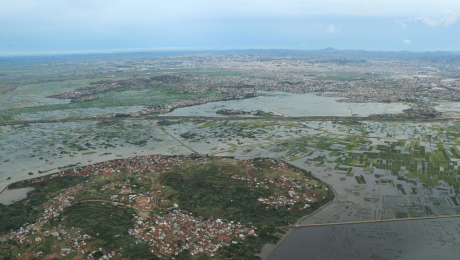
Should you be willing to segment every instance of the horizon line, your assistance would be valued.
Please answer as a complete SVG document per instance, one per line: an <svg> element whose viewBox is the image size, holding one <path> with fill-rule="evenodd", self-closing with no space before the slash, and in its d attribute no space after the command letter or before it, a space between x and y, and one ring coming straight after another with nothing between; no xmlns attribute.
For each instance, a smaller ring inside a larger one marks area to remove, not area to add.
<svg viewBox="0 0 460 260"><path fill-rule="evenodd" d="M29 57L61 56L72 55L91 55L114 54L150 53L181 52L197 52L227 51L253 51L257 50L276 51L282 50L287 51L322 51L326 50L347 51L379 52L390 52L397 53L401 52L418 53L426 53L441 52L450 53L454 55L460 54L460 51L432 50L433 51L424 50L426 51L394 50L376 50L354 49L337 49L332 47L328 47L320 49L306 49L284 48L268 48L264 46L249 48L238 48L216 49L209 48L187 47L170 47L148 48L134 48L118 49L96 50L85 50L63 51L54 51L32 52L18 52L0 53L0 58Z"/></svg>

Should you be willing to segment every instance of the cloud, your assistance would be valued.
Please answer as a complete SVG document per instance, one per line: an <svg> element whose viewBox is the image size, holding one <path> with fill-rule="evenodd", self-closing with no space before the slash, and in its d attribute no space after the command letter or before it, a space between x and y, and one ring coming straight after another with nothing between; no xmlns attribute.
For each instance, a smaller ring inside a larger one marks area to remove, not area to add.
<svg viewBox="0 0 460 260"><path fill-rule="evenodd" d="M400 20L395 20L396 23L400 25L402 26L400 27L406 28L407 26L407 22L413 21L412 20L412 18L408 18L410 19Z"/></svg>
<svg viewBox="0 0 460 260"><path fill-rule="evenodd" d="M434 15L427 15L425 14L419 17L416 17L415 20L418 20L431 27L440 26L438 25L444 24L444 26L448 26L455 23L459 17L459 15L455 12L448 10L450 11L446 11L442 14Z"/></svg>
<svg viewBox="0 0 460 260"><path fill-rule="evenodd" d="M402 41L406 44L410 44L411 42L412 41L406 39Z"/></svg>
<svg viewBox="0 0 460 260"><path fill-rule="evenodd" d="M405 28L408 26L406 25L404 20L396 20L395 22L400 25L401 25L401 27Z"/></svg>
<svg viewBox="0 0 460 260"><path fill-rule="evenodd" d="M452 12L451 15L448 16L444 21L444 25L447 26L448 26L456 22L459 17L459 16L456 12Z"/></svg>
<svg viewBox="0 0 460 260"><path fill-rule="evenodd" d="M436 16L433 16L423 15L414 19L418 20L431 27L439 26L443 21L443 19Z"/></svg>
<svg viewBox="0 0 460 260"><path fill-rule="evenodd" d="M336 27L335 25L329 25L328 29L325 31L328 33L338 33L340 29L340 27Z"/></svg>
<svg viewBox="0 0 460 260"><path fill-rule="evenodd" d="M460 0L405 0L401 1L389 0L236 0L197 0L193 1L181 0L160 1L144 0L80 0L76 1L50 0L28 0L0 1L0 26L0 48L0 52L29 51L105 50L115 48L141 48L171 46L187 46L212 49L217 48L253 48L260 45L277 46L281 44L300 47L301 43L316 39L306 46L312 49L326 47L332 38L340 37L341 43L335 42L337 48L358 48L362 40L365 47L373 49L374 42L379 42L380 49L393 48L387 41L393 41L394 48L409 47L419 50L439 49L450 50L458 47L454 41L437 41L436 37L449 38L457 29L460 11ZM405 31L416 25L429 29L422 21L446 30L428 30L424 32L427 39L423 44L405 45L400 38L405 36L412 38L409 34L384 34L398 28ZM341 26L345 27L345 31L341 31ZM363 41L362 34L366 35Z"/></svg>

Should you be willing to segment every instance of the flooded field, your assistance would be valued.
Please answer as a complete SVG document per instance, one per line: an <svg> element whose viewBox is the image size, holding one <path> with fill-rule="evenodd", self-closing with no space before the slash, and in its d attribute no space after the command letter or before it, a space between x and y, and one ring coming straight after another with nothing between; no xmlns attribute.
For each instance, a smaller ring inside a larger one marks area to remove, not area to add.
<svg viewBox="0 0 460 260"><path fill-rule="evenodd" d="M0 71L0 190L18 181L16 188L28 186L26 180L69 170L73 176L55 180L51 192L64 193L62 187L86 177L76 176L76 167L107 161L145 155L199 155L171 175L162 174L164 158L155 159L150 178L138 174L139 168L127 167L133 174L123 181L111 161L103 170L108 175L92 177L89 190L78 189L82 196L108 198L100 192L119 193L115 189L132 187L135 197L123 196L124 202L151 215L169 212L178 198L188 197L175 208L181 215L187 204L197 213L206 206L204 219L228 220L236 232L229 242L231 248L217 246L213 237L201 241L217 248L207 257L249 258L265 245L261 255L265 259L458 259L460 232L460 212L460 120L460 101L457 60L424 53L421 59L401 51L401 59L366 53L362 59L334 53L339 50L329 49L322 54L307 53L292 56L286 51L227 52L194 54L162 52L158 54L74 55L69 59L60 57L2 60ZM1 243L0 258L9 250L9 259L28 255L32 258L58 257L75 258L84 250L84 257L113 257L119 255L139 259L152 252L145 244L122 241L117 232L100 237L95 225L83 223L82 230L98 240L86 239L86 245L72 243L77 240L69 236L78 226L54 241L35 239L40 232L33 231L27 235L32 245L19 233L15 234L20 241L13 244ZM6 190L0 194L0 206L11 210L0 223L12 222L17 228L30 226L32 213L39 217L42 203L53 196L39 184L34 189ZM103 114L126 113L158 107L171 113L131 117L121 115L100 119L92 118ZM188 188L184 184L197 184L191 176L201 172L218 181ZM279 238L276 226L315 225L314 227L292 229L275 248ZM258 204L243 211L230 206L246 197ZM170 246L163 241L153 248L157 254L175 255ZM254 176L266 166L277 172L257 180ZM233 162L211 166L212 156L222 156ZM199 259L204 249L201 242L188 248ZM262 220L257 222L249 219L255 208L259 214L265 209ZM238 165L238 176L222 179L234 165ZM79 212L69 208L69 215L78 214L77 219L92 221L93 213L82 219ZM294 205L292 201L300 201L304 189L308 190L305 205ZM256 236L244 237L241 227L250 227ZM229 100L179 108L183 106L207 102L217 97ZM46 98L54 93L66 98L84 97L79 100ZM137 221L128 225L149 226L138 214ZM48 227L41 224L36 229L55 230L56 222ZM246 185L253 191L261 191L260 195L245 194ZM60 209L73 202L55 201ZM58 250L69 247L76 251L64 254ZM219 209L225 202L229 205L227 213ZM203 202L219 201L217 208ZM290 170L291 165L305 170L303 177L300 169ZM95 211L102 205L108 209L113 207L103 202ZM256 160L235 161L227 158ZM119 215L133 215L125 210ZM183 238L169 243L183 243ZM235 248L245 254L235 254ZM350 224L364 221L373 223ZM303 185L300 179L312 185ZM223 189L230 184L228 192Z"/></svg>
<svg viewBox="0 0 460 260"><path fill-rule="evenodd" d="M0 95L0 110L1 110L39 106L59 104L67 104L71 100L62 99L46 98L47 96L75 89L79 87L87 87L89 82L94 80L71 80L73 81L57 82L52 82L33 84L20 86L15 89Z"/></svg>
<svg viewBox="0 0 460 260"><path fill-rule="evenodd" d="M316 134L321 132L313 129L306 128L304 123L292 121L290 122L268 121L234 120L213 121L209 120L166 120L164 121L158 121L158 124L167 124L162 126L166 131L191 147L195 150L201 153L215 154L223 151L236 149L238 147L244 147L250 145L260 145L267 143L293 138L298 138L307 135Z"/></svg>
<svg viewBox="0 0 460 260"><path fill-rule="evenodd" d="M285 259L313 259L317 260L326 259L403 259L407 260L430 259L457 259L460 252L457 242L460 238L460 219L456 218L447 218L449 219L417 220L377 223L311 227L295 229L270 255L268 260Z"/></svg>
<svg viewBox="0 0 460 260"><path fill-rule="evenodd" d="M90 101L69 103L69 100L60 99L48 99L41 96L27 95L23 98L28 98L40 100L45 103L31 103L32 107L25 105L26 99L23 104L17 99L20 95L5 103L5 109L0 111L0 122L11 120L23 120L48 119L46 120L57 119L72 118L75 116L92 116L105 113L118 112L140 111L144 107L154 107L185 99L193 99L200 96L197 94L173 94L161 88L150 88L148 89L135 89L123 91L111 91L94 95L99 99ZM46 100L51 100L48 104ZM206 95L214 95L212 94L203 94ZM18 106L15 105L17 102Z"/></svg>
<svg viewBox="0 0 460 260"><path fill-rule="evenodd" d="M436 110L437 110L443 113L443 117L454 118L460 118L460 102L452 102L442 101L436 100L436 102L440 105L436 106Z"/></svg>
<svg viewBox="0 0 460 260"><path fill-rule="evenodd" d="M300 224L310 224L417 217L459 214L460 208L458 192L460 185L458 178L458 163L460 156L458 141L458 123L448 123L422 124L364 122L356 125L336 124L329 122L288 122L265 121L252 124L244 121L230 121L222 124L203 122L192 131L177 132L178 127L168 126L175 129L175 136L194 149L200 150L206 147L214 146L212 154L230 156L239 158L274 157L285 159L297 166L311 171L318 177L333 187L337 195L336 201L313 217L304 219ZM354 135L372 134L373 137L359 137ZM207 137L194 142L192 137ZM212 140L208 145L204 140Z"/></svg>
<svg viewBox="0 0 460 260"><path fill-rule="evenodd" d="M56 172L63 168L144 154L188 154L193 152L174 139L175 138L199 153L220 156L234 156L239 158L271 157L284 159L300 167L311 171L334 188L337 194L337 201L313 217L305 219L302 224L355 221L460 214L458 164L460 160L459 141L459 125L455 123L430 123L423 124L363 122L359 124L353 124L313 121L213 120L185 120L141 120L98 122L82 122L4 126L0 127L0 186L19 180ZM156 127L154 123L158 124L167 134Z"/></svg>
<svg viewBox="0 0 460 260"><path fill-rule="evenodd" d="M410 106L400 103L349 103L335 102L342 98L330 97L323 97L313 93L297 93L275 92L260 92L266 95L260 97L235 101L226 101L216 102L190 107L186 107L177 109L172 112L164 115L171 116L198 116L213 117L217 116L216 111L220 109L229 109L251 111L261 110L265 112L277 112L283 115L290 116L366 116L373 114L393 114L401 112Z"/></svg>
<svg viewBox="0 0 460 260"><path fill-rule="evenodd" d="M159 129L149 121L112 121L108 122L81 122L36 124L13 126L0 126L0 189L9 184L17 181L57 172L62 169L105 161L113 159L130 157L138 155L161 154L188 154L192 152L185 148L179 143Z"/></svg>
<svg viewBox="0 0 460 260"><path fill-rule="evenodd" d="M13 119L18 120L24 121L43 120L70 119L72 118L89 117L111 113L126 113L139 111L146 107L143 106L124 106L120 107L115 107L93 108L87 108L67 109L63 110L41 111L33 113L24 113L19 115L13 116Z"/></svg>
<svg viewBox="0 0 460 260"><path fill-rule="evenodd" d="M26 198L29 191L34 190L34 188L30 187L26 187L28 188L15 189L9 190L11 189L7 189L1 193L0 194L0 204L7 205L9 205L15 202Z"/></svg>
<svg viewBox="0 0 460 260"><path fill-rule="evenodd" d="M267 120L197 118L192 119L123 120L14 125L0 127L0 189L11 183L75 167L113 159L152 154L189 154L195 151L201 154L220 156L231 156L242 159L261 157L280 158L309 171L332 187L337 195L335 201L314 215L299 220L298 224L344 223L353 221L399 219L460 214L460 184L458 167L460 160L460 122L435 123L357 122L280 120L275 118ZM270 259L292 258L323 259L314 256L326 255L324 259L410 258L406 257L415 246L410 242L413 236L419 238L422 243L427 243L422 237L427 236L422 226L412 226L415 222L378 223L370 229L374 233L348 226L308 228L295 231L287 240L270 255ZM401 104L391 104L391 110L384 104L354 104L335 102L336 98L327 98L310 94L268 93L268 96L236 101L227 101L177 109L168 115L216 117L215 110L227 109L261 110L291 116L326 115L357 115L364 116L375 113L398 113L406 106ZM29 112L15 115L15 119L26 120L75 118L115 112L127 112L140 110L145 106L116 106L103 108L79 107L73 109ZM404 230L404 228L418 229L413 235L395 233L391 237L401 242L395 251L387 251L395 246L391 243L369 251L365 247L375 247L378 239L358 243L363 236L384 238L388 232ZM25 193L12 194L5 193L4 204L21 198ZM313 243L309 229L315 231L321 239ZM436 232L450 228L447 220ZM452 250L446 250L445 259L449 259ZM326 241L331 239L335 241L328 247ZM430 225L439 225L424 219ZM304 246L312 244L314 250ZM313 254L306 254L306 249Z"/></svg>

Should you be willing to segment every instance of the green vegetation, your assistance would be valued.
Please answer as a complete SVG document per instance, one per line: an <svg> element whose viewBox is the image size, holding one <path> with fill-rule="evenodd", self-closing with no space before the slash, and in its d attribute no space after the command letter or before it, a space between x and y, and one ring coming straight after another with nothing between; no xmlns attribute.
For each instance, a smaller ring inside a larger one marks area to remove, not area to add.
<svg viewBox="0 0 460 260"><path fill-rule="evenodd" d="M15 189L27 187L32 187L35 189L27 193L27 198L23 200L15 202L9 205L0 204L0 232L3 233L11 230L11 229L15 230L27 223L31 223L41 215L43 211L42 204L60 193L62 189L75 185L85 180L85 178L74 176L69 176L62 178L55 178L51 179L47 178L47 180L39 183L30 183L30 181L25 181L12 184L8 189Z"/></svg>
<svg viewBox="0 0 460 260"><path fill-rule="evenodd" d="M366 182L363 175L359 175L361 176L355 176L356 181L360 184L366 184Z"/></svg>
<svg viewBox="0 0 460 260"><path fill-rule="evenodd" d="M258 252L265 243L275 243L280 238L274 234L274 227L285 226L289 223L293 223L302 216L308 214L318 208L322 204L334 198L331 192L325 192L326 199L320 203L314 203L311 208L306 209L300 208L304 205L298 204L291 207L289 212L286 207L281 207L277 209L270 207L267 210L267 205L258 203L257 198L261 197L266 198L272 195L277 195L280 191L275 189L269 190L251 187L247 186L246 182L232 180L229 176L232 172L238 174L239 170L233 166L227 166L221 163L214 164L196 165L192 168L187 170L188 174L184 175L180 173L183 169L167 175L162 178L162 184L170 187L176 192L168 196L168 199L175 201L184 209L196 216L211 217L224 219L237 220L242 223L251 223L259 228L257 237L252 237L237 249L230 248L228 252L232 254L236 254L240 257L248 257ZM262 159L255 163L258 167L269 166L271 162ZM269 177L263 172L253 172L251 176ZM313 180L313 176L306 172L301 173ZM223 171L219 169L225 169L225 174L218 174Z"/></svg>
<svg viewBox="0 0 460 260"><path fill-rule="evenodd" d="M453 165L449 163L450 158L459 158L456 145L446 146L448 145L437 144L438 150L432 153L427 153L425 147L416 141L408 142L409 146L406 147L406 141L388 142L376 146L370 146L368 139L364 138L354 137L339 138L335 137L326 137L307 137L281 143L269 149L278 152L287 151L287 155L293 158L305 156L309 149L319 149L319 151L327 151L327 155L318 156L314 158L307 159L306 163L317 161L333 161L336 165L335 169L346 171L350 166L357 167L364 167L364 172L372 173L376 169L389 170L392 174L403 180L402 173L406 176L408 180L412 180L416 177L426 184L432 186L437 186L440 179L453 186L456 191L460 186L460 181L453 176L458 172ZM337 145L341 145L344 154L338 154ZM324 163L315 163L316 166L323 167Z"/></svg>
<svg viewBox="0 0 460 260"><path fill-rule="evenodd" d="M211 218L239 222L248 226L255 226L257 236L249 236L235 244L222 249L221 256L252 259L266 243L276 243L280 238L276 227L287 226L295 222L301 217L312 212L325 203L333 199L333 191L325 191L326 186L314 178L310 172L290 167L282 171L268 170L274 163L269 159L256 159L251 162L256 168L245 171L246 161L208 157L206 163L190 162L168 169L168 174L163 175L160 179L163 202L149 214L165 214L174 202L179 204L180 209L191 212L194 217L202 216L206 219ZM99 175L92 177L90 182L86 182L87 178L75 176L56 177L32 184L29 180L11 185L12 188L34 187L26 199L7 206L2 206L0 227L3 234L34 222L43 212L43 203L59 195L62 189L82 183L85 187L73 196L72 201L76 202L41 228L42 232L54 231L57 227L73 236L77 229L92 237L85 239L85 251L97 251L102 248L106 251L122 251L123 256L132 259L152 259L150 248L144 243L140 243L127 232L133 228L134 217L140 214L136 208L109 204L107 198L113 195L119 196L119 189L107 189L102 187L112 181L127 180L132 186L132 190L136 195L152 190L156 184L152 183L152 177L160 176L153 172L142 174L137 173L127 174L123 171L108 175ZM255 178L262 179L267 178L278 182L281 176L289 176L297 180L309 179L308 184L317 186L312 189L318 198L326 197L314 203L308 208L304 208L304 202L293 205L276 207L259 202L257 198L267 198L280 195L289 196L286 189L272 185L270 189L250 185L246 182L231 178L231 176L245 176L246 173ZM69 247L69 241L47 237L45 243L37 245L34 251L53 252L58 255L60 247ZM35 247L17 247L12 251L7 249L9 255L24 254ZM177 259L188 259L189 251L184 251Z"/></svg>
<svg viewBox="0 0 460 260"><path fill-rule="evenodd" d="M86 153L82 153L82 155L88 155L98 153L96 152L84 152Z"/></svg>
<svg viewBox="0 0 460 260"><path fill-rule="evenodd" d="M128 234L128 230L133 228L132 218L136 211L130 208L121 208L110 205L101 205L101 202L96 202L88 201L86 202L79 202L66 209L66 213L67 218L63 221L52 223L54 225L62 224L66 226L74 227L78 227L86 231L84 232L94 237L87 240L85 242L93 244L95 249L101 247L107 250L113 250L135 244L135 239Z"/></svg>

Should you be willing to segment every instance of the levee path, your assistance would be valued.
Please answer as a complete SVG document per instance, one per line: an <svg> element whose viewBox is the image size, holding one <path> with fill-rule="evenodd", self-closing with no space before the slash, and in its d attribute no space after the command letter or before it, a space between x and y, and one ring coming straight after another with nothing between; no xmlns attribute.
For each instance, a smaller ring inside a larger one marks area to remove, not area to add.
<svg viewBox="0 0 460 260"><path fill-rule="evenodd" d="M433 219L446 218L453 218L460 217L460 215L445 215L441 216L437 216L419 217L406 218L396 219L374 220L358 221L347 222L333 223L326 223L314 224L300 225L282 226L277 228L297 228L306 227L323 226L342 225L357 224L372 223L393 222L398 221L419 220Z"/></svg>
<svg viewBox="0 0 460 260"><path fill-rule="evenodd" d="M177 139L177 138L166 131L161 127L156 124L156 123L151 120L148 121L150 122L163 132L171 137L185 147L190 150L194 153L198 155L199 155L199 153L191 148L191 147L188 146L181 141Z"/></svg>

